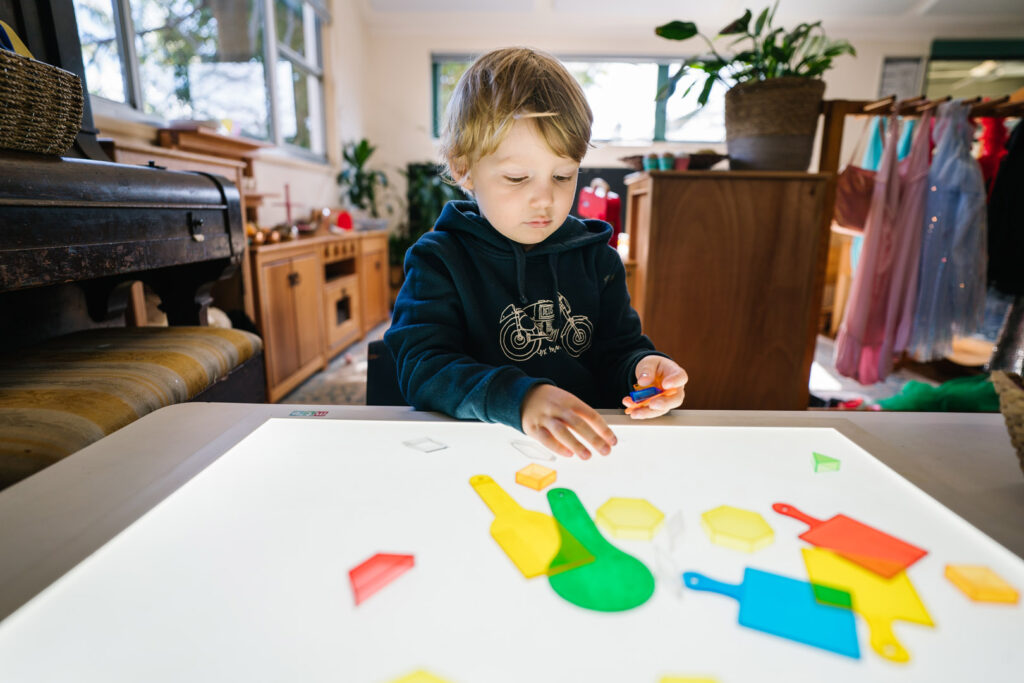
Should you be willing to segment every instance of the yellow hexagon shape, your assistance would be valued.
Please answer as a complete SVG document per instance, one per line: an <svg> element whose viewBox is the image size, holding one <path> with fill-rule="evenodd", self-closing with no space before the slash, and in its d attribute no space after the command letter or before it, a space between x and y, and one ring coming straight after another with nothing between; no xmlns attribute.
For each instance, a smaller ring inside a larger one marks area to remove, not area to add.
<svg viewBox="0 0 1024 683"><path fill-rule="evenodd" d="M664 520L664 514L645 499L635 498L622 498L614 497L609 499L597 509L595 519L600 526L614 537L628 539L650 540L657 534Z"/></svg>
<svg viewBox="0 0 1024 683"><path fill-rule="evenodd" d="M712 542L729 548L752 553L771 544L775 538L773 530L759 513L726 505L702 513L702 525Z"/></svg>

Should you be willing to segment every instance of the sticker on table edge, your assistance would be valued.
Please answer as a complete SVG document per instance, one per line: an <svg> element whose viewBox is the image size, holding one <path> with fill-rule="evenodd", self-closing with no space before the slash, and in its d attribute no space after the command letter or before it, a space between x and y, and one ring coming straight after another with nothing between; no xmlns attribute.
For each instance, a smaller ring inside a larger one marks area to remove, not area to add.
<svg viewBox="0 0 1024 683"><path fill-rule="evenodd" d="M414 555L377 553L349 571L349 577L354 599L357 606L364 602L370 597L396 579L415 565Z"/></svg>
<svg viewBox="0 0 1024 683"><path fill-rule="evenodd" d="M441 443L429 437L421 437L401 442L406 446L427 453L445 449L449 447L445 444Z"/></svg>
<svg viewBox="0 0 1024 683"><path fill-rule="evenodd" d="M515 440L510 443L515 449L525 456L534 460L551 461L557 460L554 454L540 447L539 445L529 441L519 440Z"/></svg>

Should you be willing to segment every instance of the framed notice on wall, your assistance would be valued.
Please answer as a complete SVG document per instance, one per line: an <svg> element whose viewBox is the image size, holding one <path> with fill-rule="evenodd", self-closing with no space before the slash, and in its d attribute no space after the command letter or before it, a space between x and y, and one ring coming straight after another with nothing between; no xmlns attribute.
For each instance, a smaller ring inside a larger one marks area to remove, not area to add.
<svg viewBox="0 0 1024 683"><path fill-rule="evenodd" d="M900 100L914 97L922 93L926 59L922 56L915 57L885 57L884 59L878 94L879 98L894 95Z"/></svg>

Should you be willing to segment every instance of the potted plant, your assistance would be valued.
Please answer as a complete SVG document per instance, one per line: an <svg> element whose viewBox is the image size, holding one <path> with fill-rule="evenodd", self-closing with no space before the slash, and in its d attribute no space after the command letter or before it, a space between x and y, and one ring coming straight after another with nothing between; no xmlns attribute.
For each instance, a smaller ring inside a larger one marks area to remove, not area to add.
<svg viewBox="0 0 1024 683"><path fill-rule="evenodd" d="M426 162L409 164L403 174L407 181L406 201L407 205L407 219L389 237L389 258L391 269L391 278L392 292L396 294L403 281L403 264L406 251L425 233L432 229L444 206L449 200L466 198L459 188L445 181L437 164Z"/></svg>
<svg viewBox="0 0 1024 683"><path fill-rule="evenodd" d="M746 42L745 48L728 56L721 54L710 39L700 33L693 22L673 21L655 28L656 35L673 40L687 40L698 35L707 43L711 54L686 60L661 89L659 99L671 96L682 78L696 70L705 74L697 103L705 105L716 80L730 87L725 98L726 136L731 169L806 170L809 164L825 84L821 77L831 66L834 58L844 54L856 55L853 46L845 40L828 40L819 21L799 24L791 31L772 26L778 3L774 5L763 9L755 21L749 9L719 32L718 36L735 36L730 48ZM698 77L687 86L684 98L699 81Z"/></svg>
<svg viewBox="0 0 1024 683"><path fill-rule="evenodd" d="M345 166L337 176L337 181L343 192L342 199L350 208L362 212L363 216L354 218L357 225L363 229L387 227L387 219L381 217L378 202L380 198L378 191L388 188L388 177L383 171L368 169L367 164L376 148L364 138L356 142L345 143L342 150ZM391 213L391 208L389 204L386 209Z"/></svg>

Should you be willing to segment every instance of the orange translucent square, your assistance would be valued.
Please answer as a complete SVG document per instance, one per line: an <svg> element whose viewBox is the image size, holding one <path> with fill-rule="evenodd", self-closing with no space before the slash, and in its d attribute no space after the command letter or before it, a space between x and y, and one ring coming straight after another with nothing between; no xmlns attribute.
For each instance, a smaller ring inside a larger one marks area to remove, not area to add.
<svg viewBox="0 0 1024 683"><path fill-rule="evenodd" d="M517 483L539 491L552 484L556 481L557 471L539 464L531 464L516 472L516 481Z"/></svg>
<svg viewBox="0 0 1024 683"><path fill-rule="evenodd" d="M1019 599L1019 592L988 567L976 565L946 565L945 576L964 593L973 600L983 602L1017 603Z"/></svg>

